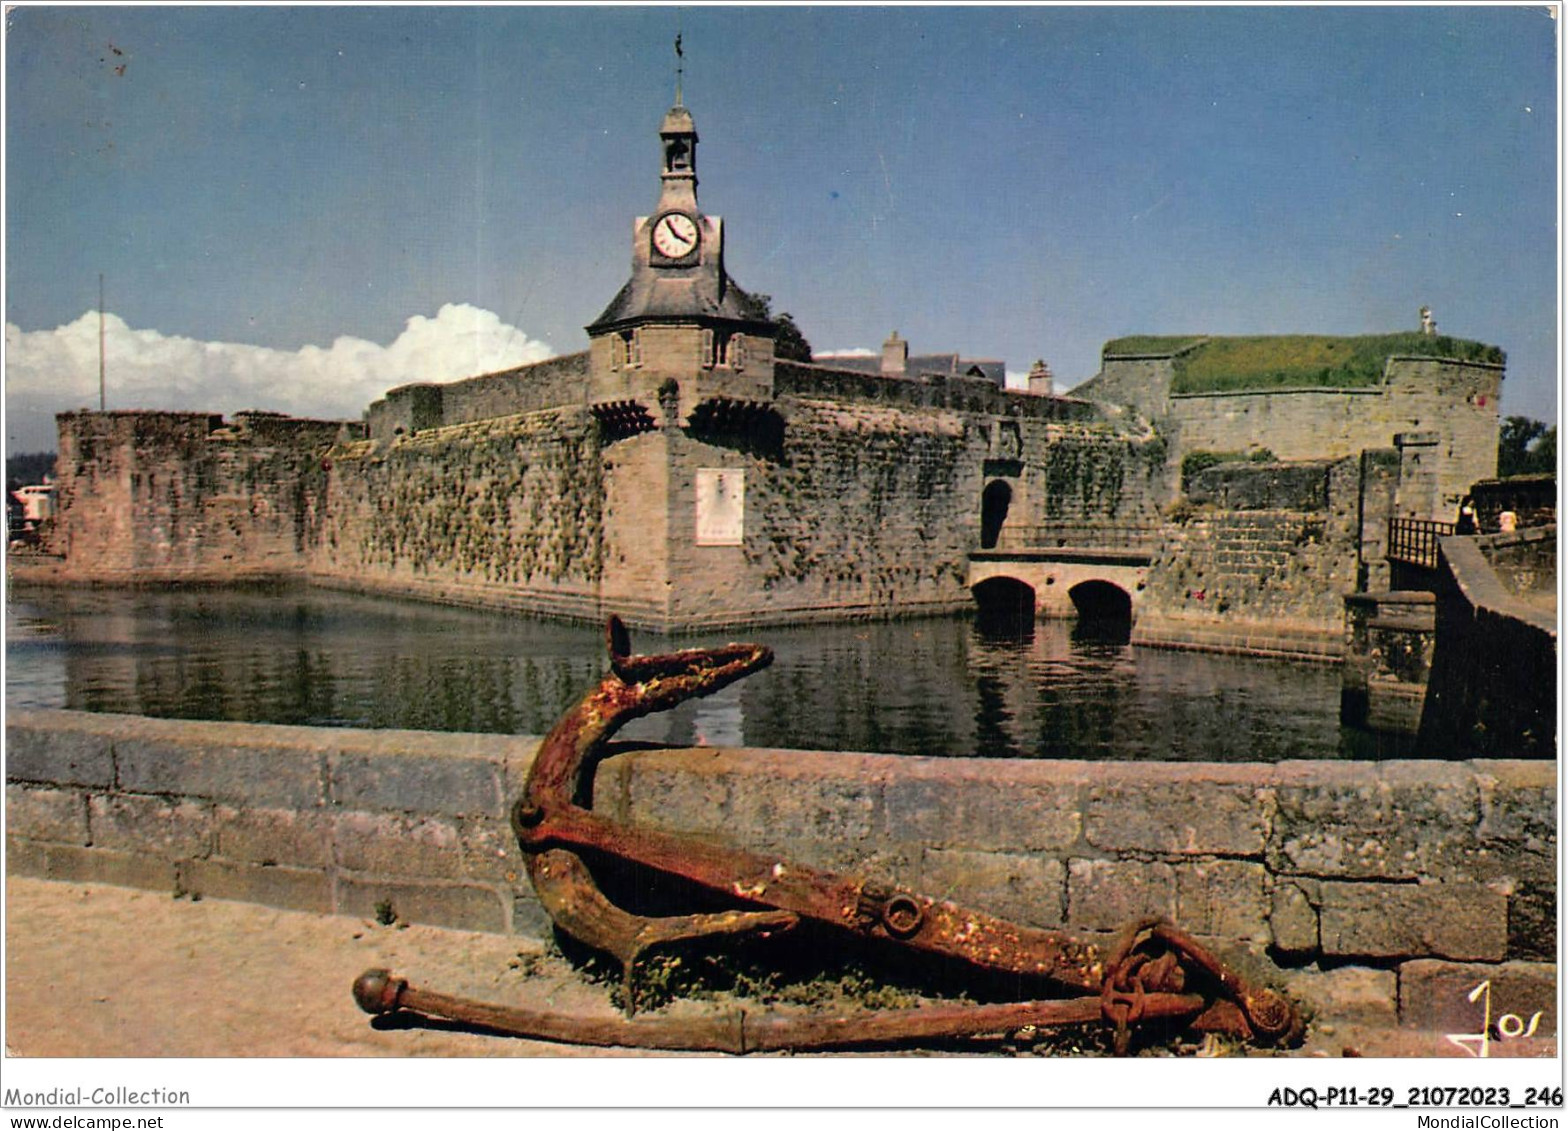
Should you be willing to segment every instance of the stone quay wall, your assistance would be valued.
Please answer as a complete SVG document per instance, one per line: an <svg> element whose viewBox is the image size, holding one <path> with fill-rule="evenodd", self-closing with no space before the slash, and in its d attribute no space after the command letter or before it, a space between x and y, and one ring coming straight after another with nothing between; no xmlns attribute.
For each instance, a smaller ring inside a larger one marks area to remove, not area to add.
<svg viewBox="0 0 1568 1131"><path fill-rule="evenodd" d="M1415 734L1419 728L1435 646L1435 597L1431 592L1402 590L1351 594L1344 597L1346 638L1341 697L1341 720L1379 731Z"/></svg>
<svg viewBox="0 0 1568 1131"><path fill-rule="evenodd" d="M58 510L49 548L65 558L57 573L63 579L108 582L226 581L301 574L328 504L327 452L342 437L356 435L359 425L333 421L302 420L268 413L238 413L230 423L215 414L124 411L97 413L83 411L59 415Z"/></svg>
<svg viewBox="0 0 1568 1131"><path fill-rule="evenodd" d="M1505 752L1545 756L1554 756L1557 744L1558 629L1556 615L1556 525L1507 534L1442 538L1436 575L1435 647L1420 730L1421 741L1450 756Z"/></svg>
<svg viewBox="0 0 1568 1131"><path fill-rule="evenodd" d="M967 609L966 557L981 541L981 498L988 481L1012 483L1011 529L1033 533L1045 522L1095 542L1103 529L1157 528L1164 449L1152 434L1129 434L1094 407L1067 399L1008 394L978 379L898 380L786 365L784 380L794 391L731 426L664 427L617 437L582 403L499 416L491 412L581 382L581 355L448 386L404 386L373 407L368 440L361 428L241 414L229 428L208 414L69 414L62 418L63 513L59 550L79 581L232 580L259 575L296 575L324 585L593 621L615 611L634 625L670 631L732 624L949 613ZM744 473L743 518L733 545L698 544L697 479L709 469ZM850 399L803 395L819 387Z"/></svg>
<svg viewBox="0 0 1568 1131"><path fill-rule="evenodd" d="M1027 923L1105 939L1132 917L1162 914L1241 962L1261 955L1281 967L1284 987L1318 1007L1320 1017L1468 1032L1465 994L1482 979L1492 979L1494 1013L1545 1011L1539 1033L1555 1032L1556 768L1551 761L1227 764L1109 763L915 758L817 752L693 748L624 752L600 765L594 807L608 816L907 886ZM540 936L549 925L533 895L505 816L538 747L532 738L173 721L61 711L12 712L7 721L7 859L11 872L350 915Z"/></svg>
<svg viewBox="0 0 1568 1131"><path fill-rule="evenodd" d="M1211 467L1193 478L1188 508L1173 514L1160 552L1152 565L1133 637L1134 643L1307 659L1336 659L1343 653L1343 596L1356 588L1360 526L1361 460L1351 459L1294 465L1233 463Z"/></svg>

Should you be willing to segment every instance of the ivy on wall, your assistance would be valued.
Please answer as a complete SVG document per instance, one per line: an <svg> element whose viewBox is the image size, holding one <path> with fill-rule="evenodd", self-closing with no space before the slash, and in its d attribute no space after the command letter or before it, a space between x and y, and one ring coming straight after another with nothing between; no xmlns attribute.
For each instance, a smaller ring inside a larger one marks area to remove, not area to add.
<svg viewBox="0 0 1568 1131"><path fill-rule="evenodd" d="M333 477L336 494L330 543L359 568L446 575L500 584L597 580L601 573L603 473L598 435L591 421L569 412L550 412L446 429L393 444L382 456L341 461L343 472Z"/></svg>

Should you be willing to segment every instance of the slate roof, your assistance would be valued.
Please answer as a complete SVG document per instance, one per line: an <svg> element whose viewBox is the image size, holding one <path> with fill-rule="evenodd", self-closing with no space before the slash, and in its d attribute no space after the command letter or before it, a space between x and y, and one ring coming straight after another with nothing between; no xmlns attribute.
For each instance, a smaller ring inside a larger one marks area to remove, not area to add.
<svg viewBox="0 0 1568 1131"><path fill-rule="evenodd" d="M713 318L745 323L764 324L769 322L767 308L758 300L721 274L716 288L711 277L704 278L694 272L690 275L655 275L650 272L635 272L606 309L587 329L593 333L633 320L678 319L696 317Z"/></svg>
<svg viewBox="0 0 1568 1131"><path fill-rule="evenodd" d="M1005 361L990 359L965 359L955 352L923 355L912 355L907 359L905 376L936 375L947 377L967 376L972 368L978 368L982 376L1000 386L1005 385ZM873 374L881 374L881 355L855 355L843 356L823 355L821 363L838 369Z"/></svg>

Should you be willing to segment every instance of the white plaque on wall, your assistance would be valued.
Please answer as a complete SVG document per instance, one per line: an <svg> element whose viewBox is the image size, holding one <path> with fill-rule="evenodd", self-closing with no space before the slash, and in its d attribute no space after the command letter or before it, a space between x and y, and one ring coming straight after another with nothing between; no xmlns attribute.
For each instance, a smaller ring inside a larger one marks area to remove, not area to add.
<svg viewBox="0 0 1568 1131"><path fill-rule="evenodd" d="M695 487L696 505L696 527L695 544L701 546L742 545L744 526L744 501L745 493L744 470L701 468L696 471Z"/></svg>

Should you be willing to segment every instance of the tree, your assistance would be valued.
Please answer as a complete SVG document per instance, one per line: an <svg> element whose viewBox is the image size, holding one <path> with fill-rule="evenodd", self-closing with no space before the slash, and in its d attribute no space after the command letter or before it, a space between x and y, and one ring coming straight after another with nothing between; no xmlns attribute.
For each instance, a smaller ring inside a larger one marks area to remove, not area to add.
<svg viewBox="0 0 1568 1131"><path fill-rule="evenodd" d="M21 485L41 483L45 476L53 475L56 459L55 452L8 454L6 460L6 476L8 483L13 481Z"/></svg>
<svg viewBox="0 0 1568 1131"><path fill-rule="evenodd" d="M812 347L788 312L780 314L774 321L777 331L775 346L775 356L780 359L808 363L813 361Z"/></svg>
<svg viewBox="0 0 1568 1131"><path fill-rule="evenodd" d="M775 355L777 359L811 363L813 359L812 347L790 314L786 312L774 317L771 312L771 295L754 295L755 300L760 304L764 315L776 328Z"/></svg>
<svg viewBox="0 0 1568 1131"><path fill-rule="evenodd" d="M1503 421L1500 429L1498 456L1498 476L1503 477L1516 475L1556 473L1556 426L1522 416L1509 416Z"/></svg>

